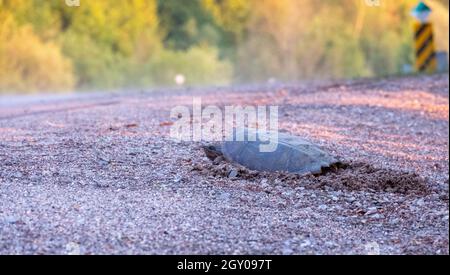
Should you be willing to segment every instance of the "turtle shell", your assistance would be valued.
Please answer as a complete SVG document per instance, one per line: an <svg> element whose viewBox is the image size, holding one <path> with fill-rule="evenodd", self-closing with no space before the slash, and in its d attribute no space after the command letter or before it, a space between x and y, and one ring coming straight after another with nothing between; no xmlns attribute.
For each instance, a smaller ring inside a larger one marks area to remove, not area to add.
<svg viewBox="0 0 450 275"><path fill-rule="evenodd" d="M273 172L278 171L282 171L301 174L310 172L316 174L321 173L324 168L328 168L339 162L337 160L321 149L317 146L302 138L282 133L278 133L278 140L272 141L277 143L276 149L272 152L262 152L260 145L264 144L268 144L267 140L272 132L257 131L252 129L239 130L244 132L244 141L225 141L222 145L221 151L227 160L238 163L252 170ZM255 131L256 137L256 141L248 141L248 135L249 131ZM260 141L265 140L265 142Z"/></svg>

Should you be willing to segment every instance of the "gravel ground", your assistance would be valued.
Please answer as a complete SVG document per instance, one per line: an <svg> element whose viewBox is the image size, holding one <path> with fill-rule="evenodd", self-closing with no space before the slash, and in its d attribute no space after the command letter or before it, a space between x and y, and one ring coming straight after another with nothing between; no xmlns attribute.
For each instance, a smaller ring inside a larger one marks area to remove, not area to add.
<svg viewBox="0 0 450 275"><path fill-rule="evenodd" d="M431 76L334 82L299 85L278 85L218 88L49 97L0 97L0 254L322 254L449 254L449 102L448 75ZM176 143L169 138L170 110L175 105L191 105L193 96L201 97L203 104L228 105L279 105L281 130L310 139L347 163L349 167L320 176L258 173L227 163L212 163L195 142ZM235 170L238 176L228 177L230 170Z"/></svg>

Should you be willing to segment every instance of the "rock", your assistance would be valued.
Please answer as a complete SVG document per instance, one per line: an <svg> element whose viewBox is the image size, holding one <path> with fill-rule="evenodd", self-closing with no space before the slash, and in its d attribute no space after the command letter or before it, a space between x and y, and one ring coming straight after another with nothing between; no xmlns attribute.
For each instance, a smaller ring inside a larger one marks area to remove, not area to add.
<svg viewBox="0 0 450 275"><path fill-rule="evenodd" d="M29 179L31 180L29 181L35 182L39 182L41 181L41 177L40 177L37 175L31 175Z"/></svg>
<svg viewBox="0 0 450 275"><path fill-rule="evenodd" d="M223 200L229 200L231 196L229 193L220 193L222 194L218 195L218 199Z"/></svg>
<svg viewBox="0 0 450 275"><path fill-rule="evenodd" d="M284 255L290 255L295 252L294 251L292 248L292 244L290 240L285 240L283 243L283 248L281 249L281 253Z"/></svg>
<svg viewBox="0 0 450 275"><path fill-rule="evenodd" d="M300 244L300 247L304 248L305 247L311 246L311 241L310 240L306 240Z"/></svg>
<svg viewBox="0 0 450 275"><path fill-rule="evenodd" d="M219 156L215 158L213 162L214 165L218 165L219 164L223 161L224 161L224 158L221 156Z"/></svg>
<svg viewBox="0 0 450 275"><path fill-rule="evenodd" d="M69 255L80 255L81 253L80 249L80 245L78 243L72 242L70 242L66 244L66 253Z"/></svg>
<svg viewBox="0 0 450 275"><path fill-rule="evenodd" d="M282 255L289 255L293 254L294 251L292 249L288 247L284 247L281 252L282 252Z"/></svg>
<svg viewBox="0 0 450 275"><path fill-rule="evenodd" d="M377 213L378 211L377 207L372 207L368 208L365 214L366 215L372 215Z"/></svg>
<svg viewBox="0 0 450 275"><path fill-rule="evenodd" d="M354 197L347 197L346 200L348 203L352 203L356 201L356 198Z"/></svg>
<svg viewBox="0 0 450 275"><path fill-rule="evenodd" d="M43 172L42 170L42 176L47 177L51 176L53 174L52 171L48 170L44 170Z"/></svg>
<svg viewBox="0 0 450 275"><path fill-rule="evenodd" d="M129 150L128 155L133 156L135 156L139 154L139 152L137 151L130 151Z"/></svg>
<svg viewBox="0 0 450 275"><path fill-rule="evenodd" d="M418 206L423 206L425 203L423 198L419 198L421 199L419 199L414 203Z"/></svg>
<svg viewBox="0 0 450 275"><path fill-rule="evenodd" d="M17 223L20 220L17 217L13 216L9 216L4 219L4 220L6 223L13 224Z"/></svg>
<svg viewBox="0 0 450 275"><path fill-rule="evenodd" d="M327 210L328 206L327 208L327 205L321 205L317 208L320 210Z"/></svg>
<svg viewBox="0 0 450 275"><path fill-rule="evenodd" d="M109 182L101 180L102 181L98 181L94 183L96 187L102 188L106 188L109 187Z"/></svg>
<svg viewBox="0 0 450 275"><path fill-rule="evenodd" d="M238 171L236 169L232 169L228 174L228 178L234 179L235 178L238 176Z"/></svg>
<svg viewBox="0 0 450 275"><path fill-rule="evenodd" d="M108 166L106 165L110 164L111 161L108 159L104 157L100 157L98 161L98 164L101 166Z"/></svg>
<svg viewBox="0 0 450 275"><path fill-rule="evenodd" d="M267 179L265 178L263 178L260 183L260 186L265 189L269 188L270 186L270 184L269 184Z"/></svg>
<svg viewBox="0 0 450 275"><path fill-rule="evenodd" d="M393 193L395 193L396 189L391 187L387 187L389 188L386 188L386 192Z"/></svg>
<svg viewBox="0 0 450 275"><path fill-rule="evenodd" d="M378 220L380 219L383 219L384 217L384 215L377 213L370 216L372 217L370 218Z"/></svg>
<svg viewBox="0 0 450 275"><path fill-rule="evenodd" d="M22 173L18 171L19 172L17 172L12 175L16 178L22 178L23 176L23 174Z"/></svg>

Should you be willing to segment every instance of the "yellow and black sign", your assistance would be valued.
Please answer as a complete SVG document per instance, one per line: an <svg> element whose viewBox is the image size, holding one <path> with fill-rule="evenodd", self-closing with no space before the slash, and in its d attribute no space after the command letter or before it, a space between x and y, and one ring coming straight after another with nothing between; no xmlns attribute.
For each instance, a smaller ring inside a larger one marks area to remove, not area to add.
<svg viewBox="0 0 450 275"><path fill-rule="evenodd" d="M422 72L435 72L437 65L435 48L433 34L433 28L431 23L421 23L417 22L415 25L415 43L416 63L415 63L417 71Z"/></svg>

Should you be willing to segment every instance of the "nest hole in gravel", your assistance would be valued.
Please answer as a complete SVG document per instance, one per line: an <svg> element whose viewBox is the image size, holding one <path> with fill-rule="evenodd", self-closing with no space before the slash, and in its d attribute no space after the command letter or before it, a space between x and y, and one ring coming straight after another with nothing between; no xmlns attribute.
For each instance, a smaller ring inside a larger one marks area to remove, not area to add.
<svg viewBox="0 0 450 275"><path fill-rule="evenodd" d="M302 186L309 189L324 189L328 187L337 190L341 190L360 191L369 190L381 192L422 195L429 193L425 179L414 173L381 168L377 168L367 163L361 162L348 162L340 168L332 171L328 171L320 175L307 174L303 175L281 172L270 173L266 172L253 171L237 164L222 161L220 162L209 162L194 165L193 170L198 172L206 176L210 176L237 180L241 179L251 181L260 181L265 178L270 182L279 182L295 186Z"/></svg>

